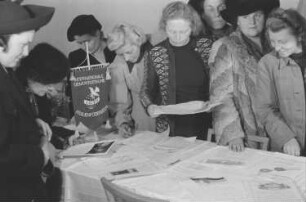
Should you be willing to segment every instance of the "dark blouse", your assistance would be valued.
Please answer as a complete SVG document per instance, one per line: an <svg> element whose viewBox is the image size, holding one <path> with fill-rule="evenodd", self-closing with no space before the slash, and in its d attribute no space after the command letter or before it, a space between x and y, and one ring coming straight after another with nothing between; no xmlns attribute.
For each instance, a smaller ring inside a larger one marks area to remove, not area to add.
<svg viewBox="0 0 306 202"><path fill-rule="evenodd" d="M175 58L175 65L176 87L176 103L182 103L190 101L199 100L205 100L205 96L208 92L209 81L203 71L203 63L197 56L191 46L190 41L187 45L180 47L176 47L172 46L174 52ZM206 134L205 124L204 123L206 120L207 114L203 113L198 114L184 115L177 115L173 117L175 123L174 134L176 136L185 136L183 137L195 136L200 137Z"/></svg>

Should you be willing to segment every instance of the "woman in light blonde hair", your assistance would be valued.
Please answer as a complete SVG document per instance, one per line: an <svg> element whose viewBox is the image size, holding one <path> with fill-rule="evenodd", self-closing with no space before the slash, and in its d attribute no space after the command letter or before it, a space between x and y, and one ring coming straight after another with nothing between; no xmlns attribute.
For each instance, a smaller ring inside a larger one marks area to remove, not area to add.
<svg viewBox="0 0 306 202"><path fill-rule="evenodd" d="M170 126L170 136L177 136L190 137L195 136L199 139L205 140L206 138L210 120L209 114L205 113L199 113L195 114L187 107L180 107L193 101L200 101L200 103L205 104L209 97L209 88L208 59L212 43L211 39L205 38L198 38L197 36L202 29L202 23L200 17L192 7L181 1L175 1L167 5L163 10L159 25L161 30L166 34L167 38L163 41L152 48L147 54L145 66L145 75L141 95L141 102L151 117L156 117L156 131L163 132ZM195 108L194 103L190 107ZM171 111L165 110L171 107Z"/></svg>
<svg viewBox="0 0 306 202"><path fill-rule="evenodd" d="M149 117L146 113L140 102L139 97L140 88L143 80L144 58L145 51L152 47L143 31L139 28L133 25L127 24L119 24L113 28L112 32L108 35L108 48L111 50L116 52L117 56L111 66L111 70L113 73L112 80L111 101L119 103L122 103L120 107L125 110L118 110L118 113L116 117L116 124L119 130L119 133L127 137L133 135L135 129L138 130L148 130L155 131L155 120Z"/></svg>

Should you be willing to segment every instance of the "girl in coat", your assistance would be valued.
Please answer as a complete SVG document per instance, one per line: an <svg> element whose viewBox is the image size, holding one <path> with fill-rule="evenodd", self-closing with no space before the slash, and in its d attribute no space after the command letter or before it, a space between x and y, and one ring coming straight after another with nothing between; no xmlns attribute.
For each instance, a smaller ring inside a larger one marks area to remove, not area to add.
<svg viewBox="0 0 306 202"><path fill-rule="evenodd" d="M306 77L305 73L306 67L306 20L296 10L288 10L278 9L271 13L266 23L267 34L270 42L274 50L262 58L259 63L259 70L257 82L256 110L259 120L265 128L270 138L271 148L272 151L277 151L292 155L298 156L302 154L305 155L305 127L306 123L305 112L305 89Z"/></svg>

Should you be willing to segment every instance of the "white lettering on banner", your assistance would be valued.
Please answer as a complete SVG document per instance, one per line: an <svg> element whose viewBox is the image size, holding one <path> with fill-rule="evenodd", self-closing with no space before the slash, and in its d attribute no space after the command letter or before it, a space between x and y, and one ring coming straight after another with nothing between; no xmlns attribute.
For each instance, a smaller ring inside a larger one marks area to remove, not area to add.
<svg viewBox="0 0 306 202"><path fill-rule="evenodd" d="M80 111L81 110L76 110L76 111L75 113L80 116L83 117L96 117L103 114L107 110L108 106L105 106L104 108L98 111L89 113Z"/></svg>
<svg viewBox="0 0 306 202"><path fill-rule="evenodd" d="M76 81L80 82L81 81L91 80L104 79L104 78L103 74L100 74L96 75L92 75L80 77L82 76L79 77L76 77Z"/></svg>
<svg viewBox="0 0 306 202"><path fill-rule="evenodd" d="M84 81L78 82L79 81L73 82L73 86L76 87L77 87L85 85L92 85L102 83L106 82L105 81L104 77L103 79L97 80L88 81Z"/></svg>

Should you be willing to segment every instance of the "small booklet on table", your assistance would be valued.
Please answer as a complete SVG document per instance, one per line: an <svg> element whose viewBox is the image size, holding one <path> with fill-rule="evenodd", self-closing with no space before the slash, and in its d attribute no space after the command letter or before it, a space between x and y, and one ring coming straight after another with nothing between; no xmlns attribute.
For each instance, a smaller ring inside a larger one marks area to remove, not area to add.
<svg viewBox="0 0 306 202"><path fill-rule="evenodd" d="M114 145L115 141L116 140L102 140L104 141L85 143L73 146L62 152L61 151L60 158L77 158L95 156L104 156L108 154L112 146Z"/></svg>

